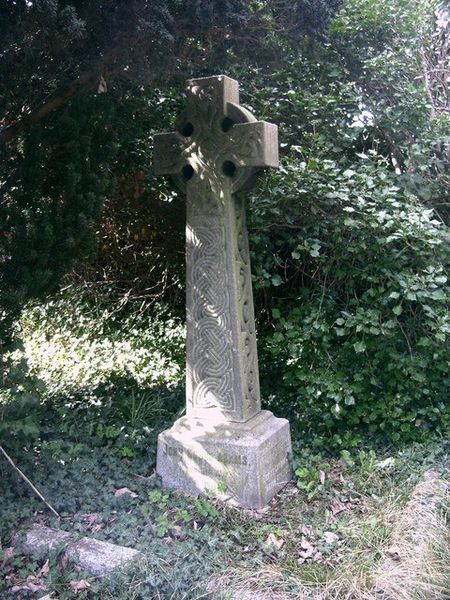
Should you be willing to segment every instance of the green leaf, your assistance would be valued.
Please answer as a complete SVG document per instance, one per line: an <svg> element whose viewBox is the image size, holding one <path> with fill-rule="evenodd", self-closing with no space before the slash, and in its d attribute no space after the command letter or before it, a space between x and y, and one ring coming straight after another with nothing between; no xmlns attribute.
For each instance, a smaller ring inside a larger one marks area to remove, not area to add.
<svg viewBox="0 0 450 600"><path fill-rule="evenodd" d="M279 275L277 274L271 277L272 286L273 284L275 287L280 286L283 282L283 281Z"/></svg>

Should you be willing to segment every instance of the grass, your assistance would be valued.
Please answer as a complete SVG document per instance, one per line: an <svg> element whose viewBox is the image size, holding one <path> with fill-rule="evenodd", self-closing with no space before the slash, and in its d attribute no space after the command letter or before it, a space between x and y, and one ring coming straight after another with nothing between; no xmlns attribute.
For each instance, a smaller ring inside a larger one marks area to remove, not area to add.
<svg viewBox="0 0 450 600"><path fill-rule="evenodd" d="M51 317L40 307L24 318L24 346L8 357L10 388L2 391L3 441L20 468L28 475L63 517L58 522L5 463L0 463L0 474L3 488L0 509L0 598L33 597L26 589L27 582L44 586L60 600L75 598L117 599L194 600L221 596L244 600L247 593L270 593L270 600L307 599L405 600L449 598L448 482L450 448L447 440L437 438L402 449L366 447L336 456L315 452L305 440L295 440L293 463L297 476L266 509L259 511L240 510L222 504L213 497L197 499L162 489L154 473L157 434L179 415L184 407L182 325L166 314L157 322L122 321L119 326L93 313L71 323ZM45 556L23 557L10 551L16 532L36 521L141 550L146 558L130 572L101 583L54 554L50 558L47 572ZM137 496L114 496L118 488L130 488ZM83 580L90 586L75 594L72 583ZM25 588L13 595L13 586ZM60 312L54 305L53 316Z"/></svg>
<svg viewBox="0 0 450 600"><path fill-rule="evenodd" d="M402 496L408 495L406 484L403 488L403 495L389 493L379 496L362 496L359 508L335 525L334 530L339 532L339 537L333 550L325 560L320 559L321 569L309 562L309 567L300 567L291 560L281 564L261 565L257 568L250 568L244 564L224 573L214 581L214 587L222 591L222 597L242 600L252 598L278 600L411 600L443 599L450 597L450 545L448 517L447 513L450 507L450 482L436 472L428 471L424 479L413 488L410 499L405 506ZM379 482L392 483L393 479L380 477ZM316 543L320 542L320 536L315 535ZM295 556L292 550L288 554Z"/></svg>

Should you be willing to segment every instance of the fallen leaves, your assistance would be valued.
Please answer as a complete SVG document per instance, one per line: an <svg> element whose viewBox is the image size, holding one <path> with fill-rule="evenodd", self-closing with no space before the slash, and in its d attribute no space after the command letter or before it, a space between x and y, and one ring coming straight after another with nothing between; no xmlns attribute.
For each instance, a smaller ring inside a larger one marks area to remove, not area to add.
<svg viewBox="0 0 450 600"><path fill-rule="evenodd" d="M132 498L137 498L138 496L138 494L137 494L126 487L124 487L119 489L114 493L115 498L116 497L120 497L124 495L128 495Z"/></svg>
<svg viewBox="0 0 450 600"><path fill-rule="evenodd" d="M83 515L83 519L86 524L87 528L87 530L93 533L97 533L99 531L103 528L103 523L99 522L100 516L96 513L90 513ZM126 489L128 488L124 488L122 489Z"/></svg>
<svg viewBox="0 0 450 600"><path fill-rule="evenodd" d="M30 592L34 593L40 591L46 590L45 586L43 585L37 577L33 575L29 575L24 582L13 586L11 589L11 593L15 594L22 591Z"/></svg>
<svg viewBox="0 0 450 600"><path fill-rule="evenodd" d="M333 517L336 516L347 509L346 505L342 502L336 499L332 501L330 506Z"/></svg>
<svg viewBox="0 0 450 600"><path fill-rule="evenodd" d="M323 563L326 559L339 544L339 536L335 533L331 531L327 531L320 533L315 531L310 525L303 524L300 528L302 535L300 542L297 546L298 552L298 562L301 564L308 562Z"/></svg>
<svg viewBox="0 0 450 600"><path fill-rule="evenodd" d="M70 582L70 586L72 590L76 593L78 593L87 589L90 587L90 583L87 580L83 579L81 580L71 580Z"/></svg>
<svg viewBox="0 0 450 600"><path fill-rule="evenodd" d="M50 570L50 563L47 559L37 573L38 575L30 574L24 579L12 570L5 578L9 585L9 590L11 594L20 594L20 597L24 597L23 593L27 598L31 592L33 594L37 592L48 591L47 588L42 579L47 576ZM8 548L4 554L8 553L8 557L11 558L14 554L14 548Z"/></svg>
<svg viewBox="0 0 450 600"><path fill-rule="evenodd" d="M49 560L47 559L43 566L41 568L38 573L38 577L45 577L49 572L50 571Z"/></svg>
<svg viewBox="0 0 450 600"><path fill-rule="evenodd" d="M285 540L282 538L278 538L274 533L270 533L264 543L264 547L267 549L273 549L280 550L283 546L285 544Z"/></svg>
<svg viewBox="0 0 450 600"><path fill-rule="evenodd" d="M310 558L313 562L320 562L322 557L322 553L317 549L315 547L304 535L300 542L299 557L298 562L301 564L305 563Z"/></svg>

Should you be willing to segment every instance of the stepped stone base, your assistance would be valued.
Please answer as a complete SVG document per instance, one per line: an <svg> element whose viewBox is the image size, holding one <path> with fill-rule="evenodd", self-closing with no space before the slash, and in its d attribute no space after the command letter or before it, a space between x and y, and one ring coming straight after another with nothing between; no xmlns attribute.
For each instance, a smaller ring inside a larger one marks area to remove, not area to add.
<svg viewBox="0 0 450 600"><path fill-rule="evenodd" d="M292 477L287 455L291 452L289 424L286 419L276 418L270 411L262 411L257 415L244 423L229 422L213 423L186 417L177 420L171 428L161 433L158 439L157 472L162 478L163 486L181 490L196 495L202 492L209 491L215 496L241 506L252 508L263 508L273 497Z"/></svg>

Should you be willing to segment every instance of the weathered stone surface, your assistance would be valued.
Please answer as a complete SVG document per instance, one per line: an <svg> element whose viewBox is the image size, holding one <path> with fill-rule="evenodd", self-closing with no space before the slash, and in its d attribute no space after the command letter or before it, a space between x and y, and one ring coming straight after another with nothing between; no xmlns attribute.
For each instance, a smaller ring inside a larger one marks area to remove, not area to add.
<svg viewBox="0 0 450 600"><path fill-rule="evenodd" d="M187 415L196 418L244 422L260 412L260 397L250 263L244 203L232 194L252 175L253 167L278 166L277 126L259 121L239 105L238 82L224 76L195 79L188 82L188 109L180 123L178 132L157 135L154 139L155 169L157 173L173 175L176 181L187 193L186 261L187 265Z"/></svg>
<svg viewBox="0 0 450 600"><path fill-rule="evenodd" d="M42 551L46 551L50 552L58 548L67 546L73 539L72 534L64 531L51 528L42 525L36 524L24 534L25 538L21 544L21 548L24 553L29 554ZM16 543L20 543L19 535Z"/></svg>
<svg viewBox="0 0 450 600"><path fill-rule="evenodd" d="M177 132L161 134L154 137L155 172L169 174L187 195L186 258L187 367L186 372L187 417L159 437L157 472L162 476L165 485L196 493L223 482L233 489L234 500L247 506L262 506L289 478L287 455L290 443L288 422L261 413L256 337L248 240L243 200L233 194L248 182L257 168L278 166L278 142L276 125L256 120L251 113L239 105L238 82L223 75L189 80L187 92L187 111L180 121ZM248 463L222 464L219 457L228 452L245 459ZM272 454L281 457L275 466L271 458Z"/></svg>
<svg viewBox="0 0 450 600"><path fill-rule="evenodd" d="M130 562L138 560L142 555L139 551L110 543L86 537L76 541L71 533L35 524L30 531L25 532L25 539L20 545L21 550L26 554L32 554L36 552L50 552L60 547L69 559L75 562L85 570L99 577L105 576L117 568L124 567ZM17 544L21 543L18 536Z"/></svg>
<svg viewBox="0 0 450 600"><path fill-rule="evenodd" d="M129 548L90 538L85 537L78 541L69 545L66 551L68 557L75 562L85 570L101 578L116 569L122 568L131 562L137 561L143 556L139 551Z"/></svg>
<svg viewBox="0 0 450 600"><path fill-rule="evenodd" d="M208 424L203 421L185 417L178 420L171 429L161 433L158 442L158 471L165 486L184 490L189 493L196 494L208 490L217 496L243 506L251 508L262 508L292 478L287 458L291 448L288 420L274 417L269 411L262 411L245 423L228 423Z"/></svg>

